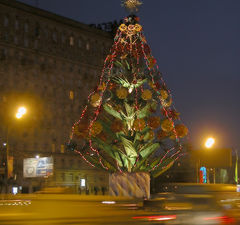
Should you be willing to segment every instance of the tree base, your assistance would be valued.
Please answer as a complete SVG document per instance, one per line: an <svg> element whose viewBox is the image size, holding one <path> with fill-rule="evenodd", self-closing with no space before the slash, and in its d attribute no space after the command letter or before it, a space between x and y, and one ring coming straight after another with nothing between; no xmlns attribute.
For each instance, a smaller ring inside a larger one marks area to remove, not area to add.
<svg viewBox="0 0 240 225"><path fill-rule="evenodd" d="M140 172L132 173L125 172L123 173L114 173L109 175L109 194L113 196L123 196L127 197L144 198L150 198L150 176L148 173L144 172Z"/></svg>

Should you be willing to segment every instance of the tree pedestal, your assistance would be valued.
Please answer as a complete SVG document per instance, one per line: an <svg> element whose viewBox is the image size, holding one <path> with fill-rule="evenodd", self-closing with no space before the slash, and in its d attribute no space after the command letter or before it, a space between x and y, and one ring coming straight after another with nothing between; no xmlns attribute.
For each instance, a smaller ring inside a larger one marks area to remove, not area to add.
<svg viewBox="0 0 240 225"><path fill-rule="evenodd" d="M113 196L123 196L127 197L144 198L150 198L150 176L148 173L144 172L140 172L132 173L125 172L123 173L114 173L109 175L109 194Z"/></svg>

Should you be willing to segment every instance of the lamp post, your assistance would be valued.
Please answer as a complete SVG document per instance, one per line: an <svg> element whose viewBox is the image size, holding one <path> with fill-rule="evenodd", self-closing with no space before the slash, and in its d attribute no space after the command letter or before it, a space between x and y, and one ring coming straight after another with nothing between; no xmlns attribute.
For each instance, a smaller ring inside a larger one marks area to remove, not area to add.
<svg viewBox="0 0 240 225"><path fill-rule="evenodd" d="M207 140L205 142L205 147L208 148L212 148L213 144L214 146L215 140L215 139L211 137L207 138Z"/></svg>
<svg viewBox="0 0 240 225"><path fill-rule="evenodd" d="M205 147L208 149L212 148L215 143L215 139L213 137L209 137L205 142ZM215 184L216 183L215 168L213 168L213 183ZM207 180L209 181L209 169L207 169L207 178L208 176Z"/></svg>
<svg viewBox="0 0 240 225"><path fill-rule="evenodd" d="M9 164L8 166L9 160L9 128L10 128L8 123L6 130L6 155L5 172L5 183L6 195L8 192L8 176L9 170L8 171ZM23 116L24 115L26 114L27 110L26 108L22 106L23 107L19 107L15 116L17 119L21 119Z"/></svg>

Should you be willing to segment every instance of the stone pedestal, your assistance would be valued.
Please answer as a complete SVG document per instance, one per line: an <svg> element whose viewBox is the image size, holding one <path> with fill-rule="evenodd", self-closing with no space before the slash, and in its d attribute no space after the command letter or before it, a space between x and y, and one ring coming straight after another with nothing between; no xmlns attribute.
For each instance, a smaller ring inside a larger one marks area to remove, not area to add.
<svg viewBox="0 0 240 225"><path fill-rule="evenodd" d="M150 176L149 174L145 172L141 172L131 173L123 172L125 173L114 173L109 175L109 194L113 196L123 196L127 197L144 198L150 198Z"/></svg>

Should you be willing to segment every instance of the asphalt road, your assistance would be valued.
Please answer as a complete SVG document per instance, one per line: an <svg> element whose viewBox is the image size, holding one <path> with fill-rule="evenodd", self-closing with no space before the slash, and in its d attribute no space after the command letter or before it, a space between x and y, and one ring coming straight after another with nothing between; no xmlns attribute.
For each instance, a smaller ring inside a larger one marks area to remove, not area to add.
<svg viewBox="0 0 240 225"><path fill-rule="evenodd" d="M109 225L135 224L139 224L139 221L133 220L132 217L142 214L141 210L136 210L137 206L142 204L131 199L123 198L116 198L100 196L95 196L63 195L24 195L20 196L15 196L1 197L0 204L0 224L5 225L72 225L70 224L79 225L101 225L99 224Z"/></svg>

